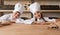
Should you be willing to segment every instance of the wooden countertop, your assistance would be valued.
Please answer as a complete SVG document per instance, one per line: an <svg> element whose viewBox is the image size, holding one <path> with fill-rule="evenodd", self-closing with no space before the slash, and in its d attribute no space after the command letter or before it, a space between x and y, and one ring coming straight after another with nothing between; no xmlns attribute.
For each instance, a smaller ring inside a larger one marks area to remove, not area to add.
<svg viewBox="0 0 60 35"><path fill-rule="evenodd" d="M41 12L60 12L60 10L41 10ZM12 12L14 10L0 10L0 12ZM24 10L24 12L29 12L29 10Z"/></svg>
<svg viewBox="0 0 60 35"><path fill-rule="evenodd" d="M0 35L60 35L60 30L53 29L49 29L48 30L47 25L32 25L20 24L12 24L12 25L1 27L0 28Z"/></svg>

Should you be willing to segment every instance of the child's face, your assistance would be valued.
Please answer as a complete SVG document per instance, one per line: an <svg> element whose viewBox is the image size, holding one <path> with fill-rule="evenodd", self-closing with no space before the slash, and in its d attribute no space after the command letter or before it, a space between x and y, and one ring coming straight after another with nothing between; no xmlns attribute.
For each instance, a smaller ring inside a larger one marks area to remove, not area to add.
<svg viewBox="0 0 60 35"><path fill-rule="evenodd" d="M36 13L34 13L35 18L41 18L41 14L38 10Z"/></svg>
<svg viewBox="0 0 60 35"><path fill-rule="evenodd" d="M20 15L20 13L18 12L14 12L13 15L14 18L18 18Z"/></svg>

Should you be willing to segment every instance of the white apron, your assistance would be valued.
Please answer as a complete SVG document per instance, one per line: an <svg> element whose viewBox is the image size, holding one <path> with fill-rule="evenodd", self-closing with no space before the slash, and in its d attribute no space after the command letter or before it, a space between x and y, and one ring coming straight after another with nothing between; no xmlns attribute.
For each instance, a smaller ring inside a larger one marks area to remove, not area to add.
<svg viewBox="0 0 60 35"><path fill-rule="evenodd" d="M44 17L45 21L41 18L42 19L38 19L39 22L46 22L44 21L51 22L55 22L57 20L55 19L49 19L48 17ZM25 20L24 23L27 24L32 24L33 21L34 23L35 19L36 18L30 18L32 19Z"/></svg>
<svg viewBox="0 0 60 35"><path fill-rule="evenodd" d="M12 20L12 14L7 14L0 17L0 23L1 21ZM18 23L24 23L24 20L20 18L17 18L15 22Z"/></svg>

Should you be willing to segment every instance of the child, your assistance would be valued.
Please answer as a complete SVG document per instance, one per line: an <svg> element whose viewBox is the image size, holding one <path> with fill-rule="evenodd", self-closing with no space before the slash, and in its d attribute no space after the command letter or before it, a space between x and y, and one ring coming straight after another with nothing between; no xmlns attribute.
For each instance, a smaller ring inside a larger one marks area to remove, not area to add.
<svg viewBox="0 0 60 35"><path fill-rule="evenodd" d="M31 13L33 14L33 18L26 20L25 21L26 24L45 24L46 21L52 22L50 21L55 21L55 19L50 19L47 17L43 17L41 12L40 9L40 4L36 2L32 4L31 4L29 8Z"/></svg>
<svg viewBox="0 0 60 35"><path fill-rule="evenodd" d="M4 23L2 24L7 23L7 21L19 23L23 23L24 20L20 18L20 16L23 12L24 11L24 7L23 4L19 3L17 3L17 5L16 3L12 14L7 14L0 17L0 22Z"/></svg>

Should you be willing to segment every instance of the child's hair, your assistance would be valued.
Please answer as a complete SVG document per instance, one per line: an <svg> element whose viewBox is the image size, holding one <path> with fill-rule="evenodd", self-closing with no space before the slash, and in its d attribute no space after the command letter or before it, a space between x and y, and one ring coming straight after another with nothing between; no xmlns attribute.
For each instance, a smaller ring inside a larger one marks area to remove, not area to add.
<svg viewBox="0 0 60 35"><path fill-rule="evenodd" d="M40 12L41 16L42 19L46 22L47 22L44 18L42 12Z"/></svg>

